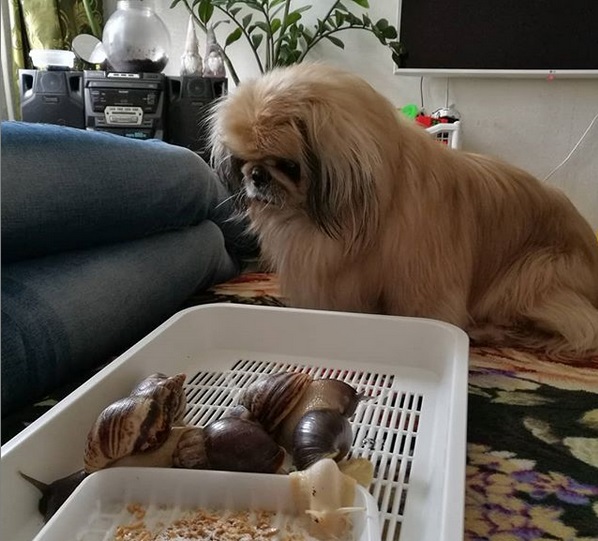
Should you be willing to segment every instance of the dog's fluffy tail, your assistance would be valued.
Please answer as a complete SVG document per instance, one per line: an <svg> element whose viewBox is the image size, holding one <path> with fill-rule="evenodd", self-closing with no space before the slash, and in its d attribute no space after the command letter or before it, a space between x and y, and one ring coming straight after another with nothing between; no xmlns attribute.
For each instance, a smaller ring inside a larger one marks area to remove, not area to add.
<svg viewBox="0 0 598 541"><path fill-rule="evenodd" d="M524 325L520 327L505 327L487 324L474 327L467 332L474 343L541 349L550 354L576 358L584 358L589 356L598 355L598 309L586 298L571 290L561 290L545 296L541 302L529 308L525 316L530 325Z"/></svg>

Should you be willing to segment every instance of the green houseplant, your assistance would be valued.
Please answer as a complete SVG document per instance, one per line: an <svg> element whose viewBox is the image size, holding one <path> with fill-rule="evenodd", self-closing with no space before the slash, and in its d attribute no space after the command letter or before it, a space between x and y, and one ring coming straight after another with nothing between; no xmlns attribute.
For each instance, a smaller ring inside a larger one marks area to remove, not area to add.
<svg viewBox="0 0 598 541"><path fill-rule="evenodd" d="M227 53L227 47L241 39L245 39L253 54L259 71L263 73L275 67L288 65L301 62L317 44L324 40L328 41L339 47L344 48L344 42L337 36L341 32L352 29L366 31L374 35L383 46L389 50L397 65L404 50L397 38L397 30L385 19L374 21L366 14L369 7L368 0L336 0L332 2L325 16L312 25L303 24L303 12L310 10L312 6L301 2L302 6L294 7L292 0L174 0L170 8L183 4L200 28L205 32L223 22L231 24L232 28L221 48L231 79L238 85L239 78ZM211 21L216 15L219 20L214 25ZM348 7L356 8L357 13Z"/></svg>

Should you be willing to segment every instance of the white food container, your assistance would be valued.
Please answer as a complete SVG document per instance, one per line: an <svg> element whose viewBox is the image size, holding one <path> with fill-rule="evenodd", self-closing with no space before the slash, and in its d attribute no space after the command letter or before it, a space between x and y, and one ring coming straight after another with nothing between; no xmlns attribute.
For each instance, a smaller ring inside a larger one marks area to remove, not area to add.
<svg viewBox="0 0 598 541"><path fill-rule="evenodd" d="M117 527L138 521L126 510L129 504L140 504L146 512L143 522L148 529L153 529L152 523L160 521L167 527L182 509L202 508L219 511L263 510L277 512L279 517L294 515L295 509L289 476L284 475L148 468L114 468L98 472L85 479L77 489L36 537L34 541L108 541L113 539ZM373 498L363 487L357 486L354 505L362 510L351 513L354 541L378 541L380 537L377 508Z"/></svg>
<svg viewBox="0 0 598 541"><path fill-rule="evenodd" d="M74 66L75 55L72 51L48 49L32 49L29 54L35 67L39 69L57 68L62 69L72 69Z"/></svg>
<svg viewBox="0 0 598 541"><path fill-rule="evenodd" d="M40 493L18 475L19 470L47 484L82 467L83 451L88 430L101 411L112 402L127 395L140 380L155 372L187 374L186 389L188 404L186 423L202 426L226 414L239 390L266 374L286 370L303 370L317 378L328 377L343 380L371 398L361 401L351 421L354 434L351 457L364 457L372 461L376 469L370 490L379 510L381 537L384 541L462 541L463 531L468 350L467 334L446 323L423 319L227 304L213 304L188 309L176 314L2 447L0 495L1 525L0 538L15 541L31 541L43 526L37 507Z"/></svg>

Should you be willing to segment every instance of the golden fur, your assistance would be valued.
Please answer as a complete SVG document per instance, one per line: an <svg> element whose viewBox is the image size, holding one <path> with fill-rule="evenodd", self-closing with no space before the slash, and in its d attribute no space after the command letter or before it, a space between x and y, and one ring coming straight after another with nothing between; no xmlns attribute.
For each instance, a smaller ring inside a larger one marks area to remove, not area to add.
<svg viewBox="0 0 598 541"><path fill-rule="evenodd" d="M598 243L589 225L562 193L538 181L526 172L492 158L449 149L433 140L422 128L398 115L392 104L361 79L349 73L316 63L274 70L256 81L245 82L217 105L211 122L214 164L238 190L243 186L248 215L261 243L262 253L280 276L282 292L294 306L434 318L450 322L468 331L472 337L495 343L545 348L551 351L576 354L598 351Z"/></svg>

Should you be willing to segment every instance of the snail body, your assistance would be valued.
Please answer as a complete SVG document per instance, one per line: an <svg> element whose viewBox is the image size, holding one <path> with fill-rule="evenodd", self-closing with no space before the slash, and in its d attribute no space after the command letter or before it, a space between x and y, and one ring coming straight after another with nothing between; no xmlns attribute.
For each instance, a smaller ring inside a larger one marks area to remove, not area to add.
<svg viewBox="0 0 598 541"><path fill-rule="evenodd" d="M46 484L23 473L19 472L22 478L37 488L41 493L41 497L38 503L38 509L40 513L44 518L44 521L48 521L58 509L83 480L87 475L82 469L65 477L56 480L50 484Z"/></svg>

